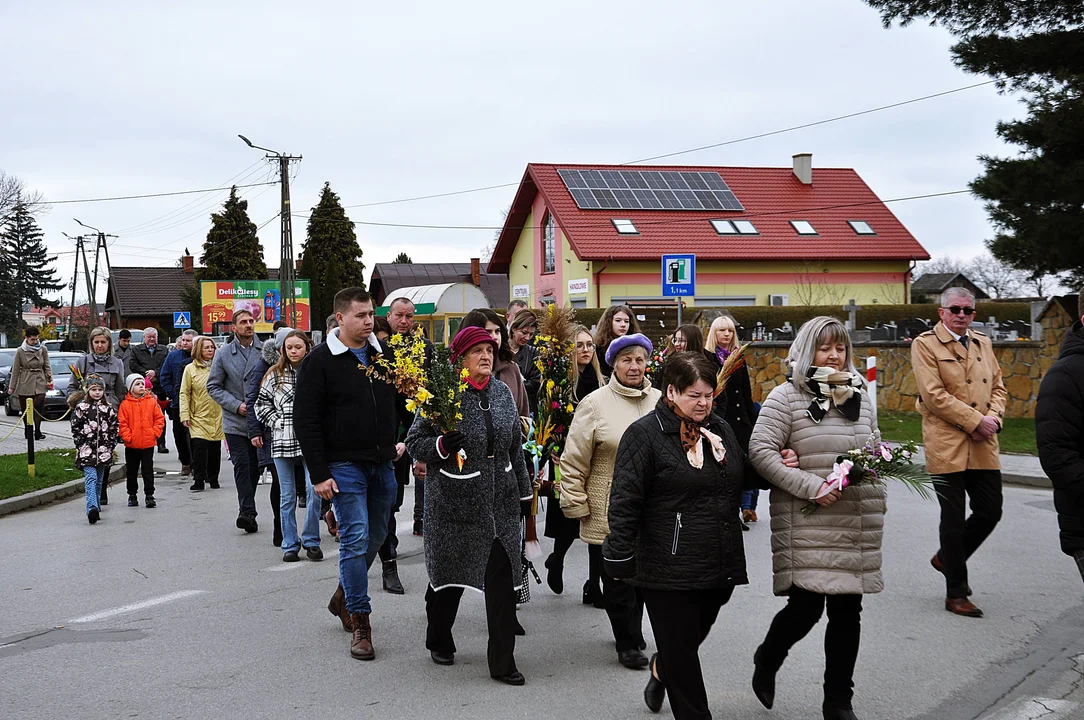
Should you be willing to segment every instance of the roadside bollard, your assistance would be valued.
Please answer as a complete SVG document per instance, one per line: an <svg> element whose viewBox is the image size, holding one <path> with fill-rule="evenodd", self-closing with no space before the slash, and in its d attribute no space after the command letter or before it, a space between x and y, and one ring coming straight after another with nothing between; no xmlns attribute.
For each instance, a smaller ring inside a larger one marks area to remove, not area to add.
<svg viewBox="0 0 1084 720"><path fill-rule="evenodd" d="M35 477L36 473L35 464L35 449L34 445L35 439L34 424L34 403L32 398L27 398L26 403L25 428L27 443L27 451L28 477Z"/></svg>

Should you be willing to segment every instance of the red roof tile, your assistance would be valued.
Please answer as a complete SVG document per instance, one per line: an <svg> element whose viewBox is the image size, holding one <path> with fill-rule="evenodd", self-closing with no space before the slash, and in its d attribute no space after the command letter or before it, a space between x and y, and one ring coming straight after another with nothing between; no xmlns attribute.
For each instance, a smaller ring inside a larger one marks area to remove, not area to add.
<svg viewBox="0 0 1084 720"><path fill-rule="evenodd" d="M719 172L744 207L743 212L670 210L580 210L561 179L557 169L628 170L631 166L554 164L529 164L491 259L488 272L507 272L513 249L538 191L579 258L586 260L629 260L655 258L668 253L695 253L700 259L733 260L827 259L832 260L925 260L929 254L852 168L814 168L812 185L801 184L790 168L659 166L634 166L640 170ZM748 219L754 223L760 235L718 235L710 223L711 219ZM615 218L633 220L639 235L618 235L610 220ZM815 236L799 236L790 224L790 220L808 220L819 233ZM877 234L859 237L846 221L865 220Z"/></svg>

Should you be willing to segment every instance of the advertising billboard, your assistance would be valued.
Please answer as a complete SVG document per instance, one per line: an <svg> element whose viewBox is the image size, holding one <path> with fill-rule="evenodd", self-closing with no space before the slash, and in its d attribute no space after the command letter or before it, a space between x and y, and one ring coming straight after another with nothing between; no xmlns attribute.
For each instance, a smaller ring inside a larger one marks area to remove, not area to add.
<svg viewBox="0 0 1084 720"><path fill-rule="evenodd" d="M285 308L282 301L279 281L240 280L236 281L205 281L201 283L202 313L204 333L219 334L219 330L230 324L234 313L242 309L249 310L256 320L255 331L259 333L272 333L274 322L281 320L287 323L290 327L308 332L311 328L310 289L308 280L295 280L295 294L296 316L292 323L285 315Z"/></svg>

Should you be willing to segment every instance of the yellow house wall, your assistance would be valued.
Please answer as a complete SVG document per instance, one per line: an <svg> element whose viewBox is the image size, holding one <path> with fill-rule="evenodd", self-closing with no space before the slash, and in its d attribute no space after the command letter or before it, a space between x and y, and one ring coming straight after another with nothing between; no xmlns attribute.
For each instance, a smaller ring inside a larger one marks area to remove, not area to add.
<svg viewBox="0 0 1084 720"><path fill-rule="evenodd" d="M509 269L509 294L515 285L531 285L530 305L536 305L535 268L535 259L533 231L534 219L533 212L527 218L521 231L520 237L513 252Z"/></svg>

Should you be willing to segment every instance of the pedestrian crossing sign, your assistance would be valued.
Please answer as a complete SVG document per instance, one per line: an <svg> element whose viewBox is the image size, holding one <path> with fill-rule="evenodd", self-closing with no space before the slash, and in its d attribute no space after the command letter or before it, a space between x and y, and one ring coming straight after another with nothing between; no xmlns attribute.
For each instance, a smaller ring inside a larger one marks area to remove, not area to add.
<svg viewBox="0 0 1084 720"><path fill-rule="evenodd" d="M175 329L191 329L190 312L173 312L173 325Z"/></svg>

